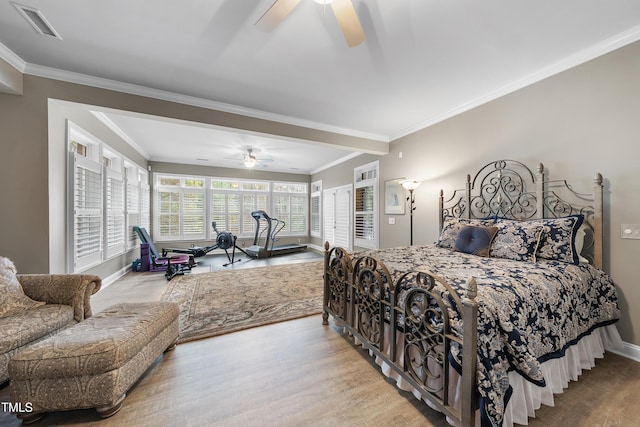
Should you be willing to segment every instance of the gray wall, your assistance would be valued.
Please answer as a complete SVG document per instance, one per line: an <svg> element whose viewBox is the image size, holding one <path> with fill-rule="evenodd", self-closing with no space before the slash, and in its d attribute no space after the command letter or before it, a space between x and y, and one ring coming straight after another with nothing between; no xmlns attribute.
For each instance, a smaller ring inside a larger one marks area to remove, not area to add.
<svg viewBox="0 0 640 427"><path fill-rule="evenodd" d="M383 196L384 180L402 177L425 179L424 183L416 190L414 243L433 243L438 237L438 196L441 188L448 194L453 190L464 187L465 177L491 161L504 158L522 161L534 169L539 162L543 163L551 179L567 179L577 191L588 193L592 191L593 179L598 172L604 175L605 243L605 269L610 272L618 287L622 313L618 327L625 342L640 345L640 309L633 303L640 300L640 287L637 283L640 276L640 240L624 240L620 238L620 226L624 223L640 223L640 175L637 161L640 154L640 41L440 123L392 142L388 154L380 158L380 243L383 248L409 244L409 215L395 216L395 225L388 225L388 215L384 215ZM313 176L311 180L341 177L341 182L332 181L333 186L352 182L353 167L370 162L372 158L357 158L355 162L338 166Z"/></svg>
<svg viewBox="0 0 640 427"><path fill-rule="evenodd" d="M89 115L76 110L70 103L75 103L198 122L208 124L341 146L387 151L387 143L312 129L172 102L28 75L23 75L23 95L0 93L0 178L4 184L1 191L4 202L0 213L0 254L12 259L21 273L60 273L65 271L66 200L65 169L65 114L74 114L73 118L115 148L121 148L136 161L141 159L131 148L122 147L119 139ZM106 277L126 266L136 254L130 253L88 271ZM0 70L8 65L0 59Z"/></svg>

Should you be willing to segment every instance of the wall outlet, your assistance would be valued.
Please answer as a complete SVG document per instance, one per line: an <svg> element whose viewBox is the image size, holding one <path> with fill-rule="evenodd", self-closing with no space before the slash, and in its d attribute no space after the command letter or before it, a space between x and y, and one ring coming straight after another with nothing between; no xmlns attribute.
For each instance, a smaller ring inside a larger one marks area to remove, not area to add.
<svg viewBox="0 0 640 427"><path fill-rule="evenodd" d="M621 224L621 238L626 239L640 239L640 224Z"/></svg>
<svg viewBox="0 0 640 427"><path fill-rule="evenodd" d="M393 225L395 224L395 218L393 217L389 217L388 220L388 224Z"/></svg>

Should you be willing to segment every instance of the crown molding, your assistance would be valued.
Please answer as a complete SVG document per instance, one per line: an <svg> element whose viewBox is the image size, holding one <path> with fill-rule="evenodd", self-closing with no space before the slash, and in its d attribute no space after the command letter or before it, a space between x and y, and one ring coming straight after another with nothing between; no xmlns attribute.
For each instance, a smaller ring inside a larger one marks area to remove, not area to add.
<svg viewBox="0 0 640 427"><path fill-rule="evenodd" d="M556 63L535 72L523 78L467 102L441 114L435 116L390 136L390 141L406 136L455 116L506 95L594 59L632 43L640 40L640 25L638 25L572 55Z"/></svg>
<svg viewBox="0 0 640 427"><path fill-rule="evenodd" d="M130 137L105 114L102 112L93 110L89 110L93 115L112 131L121 138L129 145L147 160L151 159L150 155L138 144Z"/></svg>
<svg viewBox="0 0 640 427"><path fill-rule="evenodd" d="M348 154L345 156L319 168L313 170L308 174L312 175L340 164L345 162L351 159L359 156L363 154L362 152L355 152Z"/></svg>
<svg viewBox="0 0 640 427"><path fill-rule="evenodd" d="M384 142L390 142L389 136L371 133L334 126L308 120L268 112L186 95L151 88L88 75L32 64L26 64L23 73L36 76L109 90L193 106L214 110L260 119L350 136Z"/></svg>
<svg viewBox="0 0 640 427"><path fill-rule="evenodd" d="M27 63L2 43L0 41L0 59L2 59L22 73L24 74Z"/></svg>

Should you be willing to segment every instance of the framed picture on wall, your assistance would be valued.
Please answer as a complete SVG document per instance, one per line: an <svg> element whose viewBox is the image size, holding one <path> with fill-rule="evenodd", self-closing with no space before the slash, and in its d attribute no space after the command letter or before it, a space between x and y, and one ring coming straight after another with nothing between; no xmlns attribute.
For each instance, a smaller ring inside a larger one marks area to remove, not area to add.
<svg viewBox="0 0 640 427"><path fill-rule="evenodd" d="M404 189L400 183L405 179L403 178L394 179L385 181L385 214L390 215L401 215L405 214L405 200L406 198Z"/></svg>

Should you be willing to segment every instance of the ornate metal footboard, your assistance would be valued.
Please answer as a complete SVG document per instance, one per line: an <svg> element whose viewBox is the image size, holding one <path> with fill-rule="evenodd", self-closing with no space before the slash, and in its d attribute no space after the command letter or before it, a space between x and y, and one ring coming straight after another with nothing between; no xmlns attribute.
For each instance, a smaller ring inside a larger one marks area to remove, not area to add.
<svg viewBox="0 0 640 427"><path fill-rule="evenodd" d="M476 392L477 331L476 283L471 279L463 299L446 283L425 270L404 274L394 282L388 270L382 262L367 256L353 260L343 248L330 248L327 242L325 250L323 324L328 324L329 314L333 317L336 324L342 327L372 353L387 364L397 375L405 380L437 409L464 427L474 425L478 399ZM462 346L462 374L461 406L453 407L453 397L448 394L452 388L450 350L455 346ZM453 309L462 315L462 321L452 322L449 315Z"/></svg>

